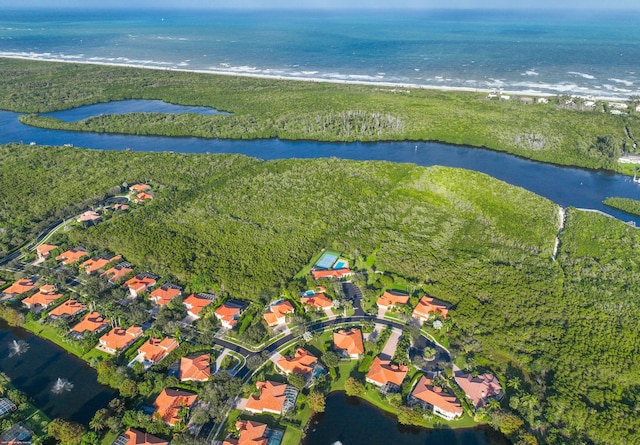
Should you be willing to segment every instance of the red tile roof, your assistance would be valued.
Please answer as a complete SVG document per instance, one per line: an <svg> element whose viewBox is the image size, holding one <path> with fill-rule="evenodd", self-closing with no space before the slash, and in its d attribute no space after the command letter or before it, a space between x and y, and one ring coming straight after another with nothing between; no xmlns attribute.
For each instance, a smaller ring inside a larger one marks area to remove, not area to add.
<svg viewBox="0 0 640 445"><path fill-rule="evenodd" d="M132 191L139 192L147 191L151 189L151 187L147 184L139 183L131 186L128 188Z"/></svg>
<svg viewBox="0 0 640 445"><path fill-rule="evenodd" d="M112 262L116 261L122 258L120 254L112 257L104 257L92 258L87 260L80 264L79 268L84 270L87 274L91 274L103 268L108 264Z"/></svg>
<svg viewBox="0 0 640 445"><path fill-rule="evenodd" d="M167 337L162 340L151 337L138 349L138 353L143 355L145 359L155 363L157 363L178 347L178 343L173 338Z"/></svg>
<svg viewBox="0 0 640 445"><path fill-rule="evenodd" d="M215 316L223 322L223 325L231 326L231 327L235 325L240 314L243 309L233 302L224 302L215 312Z"/></svg>
<svg viewBox="0 0 640 445"><path fill-rule="evenodd" d="M348 268L342 268L344 269L322 270L313 270L311 271L313 278L317 280L324 278L334 278L338 279L352 274L351 270Z"/></svg>
<svg viewBox="0 0 640 445"><path fill-rule="evenodd" d="M276 365L283 371L286 373L296 373L304 375L307 374L313 370L313 365L319 360L313 355L302 348L297 348L293 357L283 357L277 361Z"/></svg>
<svg viewBox="0 0 640 445"><path fill-rule="evenodd" d="M223 445L268 445L268 438L264 437L268 426L265 424L248 420L236 420L236 427L239 431L239 435L238 439L228 438L223 442Z"/></svg>
<svg viewBox="0 0 640 445"><path fill-rule="evenodd" d="M118 350L122 351L132 344L136 339L142 336L142 328L135 326L133 326L125 330L119 327L114 328L100 338L100 343L102 347L111 352Z"/></svg>
<svg viewBox="0 0 640 445"><path fill-rule="evenodd" d="M33 306L38 305L42 306L46 308L56 300L62 297L63 295L56 292L56 287L52 285L45 285L40 288L38 292L33 295L22 300L22 303L29 307Z"/></svg>
<svg viewBox="0 0 640 445"><path fill-rule="evenodd" d="M34 278L22 278L14 283L3 291L4 294L11 295L19 295L30 291L34 289L36 281Z"/></svg>
<svg viewBox="0 0 640 445"><path fill-rule="evenodd" d="M169 442L147 433L132 428L128 428L122 435L128 440L122 445L169 445Z"/></svg>
<svg viewBox="0 0 640 445"><path fill-rule="evenodd" d="M211 299L201 297L196 294L190 294L183 302L184 306L186 307L189 314L197 318L202 310L207 306L213 302Z"/></svg>
<svg viewBox="0 0 640 445"><path fill-rule="evenodd" d="M37 254L43 257L47 257L49 256L51 251L56 249L59 247L58 246L47 244L43 244L39 246L36 249Z"/></svg>
<svg viewBox="0 0 640 445"><path fill-rule="evenodd" d="M141 202L147 200L151 200L154 198L152 194L145 192L140 192L142 193L138 193L136 196L135 202Z"/></svg>
<svg viewBox="0 0 640 445"><path fill-rule="evenodd" d="M78 222L86 222L95 221L101 218L100 214L96 213L95 211L89 210L80 215L77 219Z"/></svg>
<svg viewBox="0 0 640 445"><path fill-rule="evenodd" d="M290 302L285 300L275 304L270 305L267 310L269 311L262 315L270 327L275 325L284 323L286 319L286 314L294 312L294 307Z"/></svg>
<svg viewBox="0 0 640 445"><path fill-rule="evenodd" d="M203 354L203 355L183 357L180 361L179 366L179 377L181 381L207 381L210 375L210 354Z"/></svg>
<svg viewBox="0 0 640 445"><path fill-rule="evenodd" d="M448 308L442 304L434 303L433 297L423 296L413 311L413 316L424 319L424 320L428 320L431 313L440 313L442 317L446 319L448 312Z"/></svg>
<svg viewBox="0 0 640 445"><path fill-rule="evenodd" d="M408 366L391 364L391 360L385 360L377 356L372 363L369 371L366 377L366 380L378 385L383 386L388 383L392 383L398 386L401 385L408 371Z"/></svg>
<svg viewBox="0 0 640 445"><path fill-rule="evenodd" d="M174 297L179 296L182 292L180 288L174 285L166 284L152 291L149 295L150 299L160 306L163 306L169 303Z"/></svg>
<svg viewBox="0 0 640 445"><path fill-rule="evenodd" d="M423 376L418 382L412 392L412 396L437 408L453 415L461 415L463 411L462 407L456 397L448 394L442 390L442 388L432 385L432 381L425 376Z"/></svg>
<svg viewBox="0 0 640 445"><path fill-rule="evenodd" d="M86 306L78 301L73 299L71 299L66 301L57 307L52 310L49 314L50 315L58 317L67 316L72 317L76 315L85 310L86 310Z"/></svg>
<svg viewBox="0 0 640 445"><path fill-rule="evenodd" d="M129 209L129 205L125 204L117 203L113 205L113 210L123 210L121 211L127 210Z"/></svg>
<svg viewBox="0 0 640 445"><path fill-rule="evenodd" d="M283 407L286 400L285 393L288 385L283 383L278 383L270 381L259 381L255 384L260 391L260 394L250 396L247 401L246 405L246 409L251 412L260 413L265 411L278 414L282 413Z"/></svg>
<svg viewBox="0 0 640 445"><path fill-rule="evenodd" d="M332 300L327 297L324 293L320 293L313 295L309 296L301 297L301 302L306 305L310 307L321 308L330 308L332 305Z"/></svg>
<svg viewBox="0 0 640 445"><path fill-rule="evenodd" d="M111 268L100 275L100 277L108 277L109 282L114 283L117 281L123 279L127 275L132 272L133 272L133 268L127 263L125 265L121 264Z"/></svg>
<svg viewBox="0 0 640 445"><path fill-rule="evenodd" d="M183 407L189 408L194 404L197 398L197 395L186 391L171 389L164 389L158 396L153 404L156 410L154 415L162 420L169 425L173 426L180 421L179 413Z"/></svg>
<svg viewBox="0 0 640 445"><path fill-rule="evenodd" d="M57 256L56 259L58 261L63 260L61 264L66 265L72 264L78 261L89 253L85 249L78 247L68 250Z"/></svg>
<svg viewBox="0 0 640 445"><path fill-rule="evenodd" d="M333 338L334 344L336 349L345 351L350 356L365 354L362 335L360 329L355 329L355 328L348 331L342 330L333 333Z"/></svg>
<svg viewBox="0 0 640 445"><path fill-rule="evenodd" d="M130 279L124 283L124 286L137 293L143 292L148 288L156 284L156 279L146 276L142 275L138 275Z"/></svg>
<svg viewBox="0 0 640 445"><path fill-rule="evenodd" d="M392 306L405 305L408 303L409 297L408 295L401 294L393 292L386 291L377 299L377 305L380 307L387 307Z"/></svg>
<svg viewBox="0 0 640 445"><path fill-rule="evenodd" d="M74 326L71 330L82 334L86 331L92 332L97 332L104 328L110 322L97 312L91 312L84 317L79 323Z"/></svg>
<svg viewBox="0 0 640 445"><path fill-rule="evenodd" d="M502 388L497 378L493 375L489 373L481 374L475 377L469 374L465 374L458 368L454 367L454 377L456 381L476 408L484 406L488 398L500 396L502 395Z"/></svg>

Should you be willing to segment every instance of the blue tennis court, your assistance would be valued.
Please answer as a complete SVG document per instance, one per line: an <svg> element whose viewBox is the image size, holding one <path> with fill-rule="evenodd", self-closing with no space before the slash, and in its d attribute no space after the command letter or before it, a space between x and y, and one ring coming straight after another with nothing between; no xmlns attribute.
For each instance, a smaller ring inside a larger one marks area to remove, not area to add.
<svg viewBox="0 0 640 445"><path fill-rule="evenodd" d="M340 253L332 251L325 251L317 261L314 265L314 267L322 269L330 269L333 264L338 260Z"/></svg>

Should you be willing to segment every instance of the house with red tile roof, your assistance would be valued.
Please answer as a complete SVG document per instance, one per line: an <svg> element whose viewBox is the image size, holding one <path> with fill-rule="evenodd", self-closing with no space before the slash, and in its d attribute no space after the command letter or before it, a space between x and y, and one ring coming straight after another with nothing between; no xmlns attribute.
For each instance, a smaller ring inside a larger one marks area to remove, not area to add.
<svg viewBox="0 0 640 445"><path fill-rule="evenodd" d="M379 308L383 309L387 309L406 305L409 300L409 295L399 293L391 291L385 291L377 300L377 304Z"/></svg>
<svg viewBox="0 0 640 445"><path fill-rule="evenodd" d="M152 435L132 428L128 428L120 437L115 443L119 445L169 445L169 442Z"/></svg>
<svg viewBox="0 0 640 445"><path fill-rule="evenodd" d="M87 332L93 333L97 333L105 329L109 325L109 321L97 312L94 311L84 316L81 321L71 328L71 331L81 335Z"/></svg>
<svg viewBox="0 0 640 445"><path fill-rule="evenodd" d="M237 322L243 310L245 305L239 301L229 300L222 304L214 313L215 317L220 320L223 327L227 329L231 329Z"/></svg>
<svg viewBox="0 0 640 445"><path fill-rule="evenodd" d="M333 334L334 349L345 357L356 359L365 353L362 334L360 329L354 328L347 331L345 330L339 330Z"/></svg>
<svg viewBox="0 0 640 445"><path fill-rule="evenodd" d="M143 332L141 328L136 326L133 326L125 330L125 329L119 327L115 327L110 331L102 336L99 341L97 348L110 354L116 354L116 352L126 350L133 343L142 336Z"/></svg>
<svg viewBox="0 0 640 445"><path fill-rule="evenodd" d="M137 194L135 199L134 202L136 203L140 203L148 200L152 200L154 198L152 194L147 192L142 192Z"/></svg>
<svg viewBox="0 0 640 445"><path fill-rule="evenodd" d="M100 275L101 278L108 278L109 283L114 284L119 281L123 280L128 274L132 273L134 269L130 263L126 262L123 262L109 269Z"/></svg>
<svg viewBox="0 0 640 445"><path fill-rule="evenodd" d="M86 310L86 306L78 301L73 299L71 299L66 301L52 310L49 314L50 317L55 318L65 318L69 319L73 318L82 312Z"/></svg>
<svg viewBox="0 0 640 445"><path fill-rule="evenodd" d="M129 190L135 192L140 193L138 192L143 192L151 190L151 188L148 184L138 183L139 184L135 184L129 187Z"/></svg>
<svg viewBox="0 0 640 445"><path fill-rule="evenodd" d="M333 269L329 270L323 269L312 270L311 273L315 280L326 278L340 279L344 277L352 275L352 271L348 268L343 268L341 269Z"/></svg>
<svg viewBox="0 0 640 445"><path fill-rule="evenodd" d="M180 359L179 366L179 372L178 376L181 381L204 381L208 380L211 371L210 358L210 354L203 354L201 355L184 357Z"/></svg>
<svg viewBox="0 0 640 445"><path fill-rule="evenodd" d="M87 250L81 247L77 247L66 251L56 257L56 261L62 261L62 265L67 265L72 264L78 261L82 258L88 255Z"/></svg>
<svg viewBox="0 0 640 445"><path fill-rule="evenodd" d="M160 306L166 305L174 298L182 294L182 288L173 284L167 283L152 291L149 295L150 300L156 304Z"/></svg>
<svg viewBox="0 0 640 445"><path fill-rule="evenodd" d="M314 309L323 310L329 308L331 308L333 303L331 299L327 297L324 293L318 293L313 295L305 296L301 297L301 301L304 306L305 304L305 310Z"/></svg>
<svg viewBox="0 0 640 445"><path fill-rule="evenodd" d="M138 362L142 363L145 370L158 363L178 347L178 343L173 338L167 337L163 339L155 338L151 337L137 350L137 356L130 362L129 366L133 367L134 362Z"/></svg>
<svg viewBox="0 0 640 445"><path fill-rule="evenodd" d="M121 211L125 211L129 209L130 207L129 205L121 203L117 203L112 206L113 210L116 211L120 210Z"/></svg>
<svg viewBox="0 0 640 445"><path fill-rule="evenodd" d="M400 365L392 364L390 360L381 358L380 356L376 356L370 367L369 371L366 376L366 381L375 385L383 387L385 386L399 388L401 385L408 371L408 367L404 365Z"/></svg>
<svg viewBox="0 0 640 445"><path fill-rule="evenodd" d="M249 420L244 420L238 419L235 425L238 432L238 437L236 438L229 437L222 442L222 445L268 445L273 434L274 430L272 430L265 424Z"/></svg>
<svg viewBox="0 0 640 445"><path fill-rule="evenodd" d="M292 357L288 357L284 356L275 363L276 367L286 374L295 373L303 375L308 375L314 368L318 361L317 357L316 357L306 350L302 348L298 348Z"/></svg>
<svg viewBox="0 0 640 445"><path fill-rule="evenodd" d="M210 305L215 297L216 296L212 294L200 293L192 294L183 300L183 304L187 310L187 314L191 317L195 319L199 319L201 311L207 306Z"/></svg>
<svg viewBox="0 0 640 445"><path fill-rule="evenodd" d="M123 257L120 255L101 255L101 256L89 259L80 264L79 268L89 275L94 273L98 271L106 266L110 263L118 260Z"/></svg>
<svg viewBox="0 0 640 445"><path fill-rule="evenodd" d="M137 296L156 284L158 277L154 275L148 273L144 273L135 276L124 283L123 286L128 289L132 297L137 297Z"/></svg>
<svg viewBox="0 0 640 445"><path fill-rule="evenodd" d="M29 297L22 300L22 304L26 306L29 310L40 310L45 309L58 299L62 298L62 294L57 293L57 289L56 286L47 284L41 287L38 292Z"/></svg>
<svg viewBox="0 0 640 445"><path fill-rule="evenodd" d="M58 246L49 244L42 244L36 248L36 251L39 259L45 259L49 257L51 252L52 251L58 248Z"/></svg>
<svg viewBox="0 0 640 445"><path fill-rule="evenodd" d="M10 286L3 291L3 294L14 297L23 294L32 290L35 288L37 279L33 278L22 278L15 282Z"/></svg>
<svg viewBox="0 0 640 445"><path fill-rule="evenodd" d="M489 373L485 373L475 376L469 374L465 374L454 364L453 368L455 380L462 389L475 408L480 408L486 406L488 400L493 398L499 400L503 397L504 393L498 379L493 375Z"/></svg>
<svg viewBox="0 0 640 445"><path fill-rule="evenodd" d="M81 222L94 223L99 220L101 219L101 215L94 211L90 210L89 210L80 215L77 219L77 222Z"/></svg>
<svg viewBox="0 0 640 445"><path fill-rule="evenodd" d="M453 420L463 415L463 409L460 403L456 397L449 394L439 386L434 386L432 381L425 376L422 376L413 389L409 397L409 404L419 403L424 409L433 411L433 413L448 420Z"/></svg>
<svg viewBox="0 0 640 445"><path fill-rule="evenodd" d="M422 321L426 321L430 319L431 314L440 314L446 320L448 313L448 306L444 303L438 301L431 297L423 296L417 305L414 309L412 315Z"/></svg>
<svg viewBox="0 0 640 445"><path fill-rule="evenodd" d="M273 303L268 306L267 311L263 316L267 323L269 327L286 324L286 314L294 313L294 307L290 302L285 300L281 300Z"/></svg>
<svg viewBox="0 0 640 445"><path fill-rule="evenodd" d="M158 396L154 402L153 405L155 409L154 416L162 420L170 426L173 426L181 420L180 415L180 411L184 408L190 409L192 405L196 402L197 395L186 391L166 388Z"/></svg>
<svg viewBox="0 0 640 445"><path fill-rule="evenodd" d="M292 409L295 407L295 402L298 393L297 389L284 383L280 383L269 381L259 381L255 384L260 394L250 396L247 401L245 409L253 413L260 413L267 412L279 415Z"/></svg>

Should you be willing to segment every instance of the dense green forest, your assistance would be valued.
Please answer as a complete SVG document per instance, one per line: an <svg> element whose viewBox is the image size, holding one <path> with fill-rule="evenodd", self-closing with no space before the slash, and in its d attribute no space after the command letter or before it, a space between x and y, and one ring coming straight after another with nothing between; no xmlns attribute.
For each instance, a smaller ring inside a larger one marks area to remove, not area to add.
<svg viewBox="0 0 640 445"><path fill-rule="evenodd" d="M83 131L219 138L260 138L307 139L328 141L429 140L491 148L542 161L594 168L609 168L629 172L629 166L615 162L622 152L634 152L633 139L640 131L640 117L634 112L617 116L602 112L603 105L589 111L580 106L580 100L563 97L552 99L549 104L520 102L516 97L508 101L489 100L485 93L449 92L431 90L265 79L121 67L0 59L0 108L25 113L40 113L95 103L127 99L158 99L179 104L209 106L232 113L227 115L205 116L190 114L133 113L125 115L104 115L71 124L33 114L22 115L21 120L26 124L50 128Z"/></svg>
<svg viewBox="0 0 640 445"><path fill-rule="evenodd" d="M242 156L92 151L67 148L12 145L0 147L0 177L10 187L0 187L0 227L28 236L28 231L57 211L110 190L123 182L149 181L154 187L155 200L90 228L77 228L67 233L73 242L119 253L139 266L204 288L225 289L232 297L254 299L263 291L277 291L323 247L335 248L362 263L374 257L373 268L406 278L429 293L454 304L451 348L454 356L464 356L468 363L487 367L508 379L505 407L518 413L527 427L546 443L626 444L639 442L640 420L636 414L640 401L637 325L640 318L637 299L640 269L635 257L640 240L639 232L615 220L570 209L557 262L550 259L558 226L558 207L545 199L482 174L441 167L424 168L406 164L346 161L333 159L262 161Z"/></svg>
<svg viewBox="0 0 640 445"><path fill-rule="evenodd" d="M640 201L632 199L626 198L615 197L611 197L604 200L603 203L608 206L621 210L630 214L640 216Z"/></svg>

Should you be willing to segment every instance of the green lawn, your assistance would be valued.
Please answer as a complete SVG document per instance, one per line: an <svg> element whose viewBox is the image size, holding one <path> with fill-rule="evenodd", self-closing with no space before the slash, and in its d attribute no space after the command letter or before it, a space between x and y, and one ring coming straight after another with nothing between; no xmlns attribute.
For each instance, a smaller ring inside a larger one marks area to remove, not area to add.
<svg viewBox="0 0 640 445"><path fill-rule="evenodd" d="M56 344L72 354L82 358L84 354L84 352L81 347L71 340L66 340L52 327L46 324L41 324L36 321L26 321L24 324L24 328L31 331L37 335L50 341Z"/></svg>

